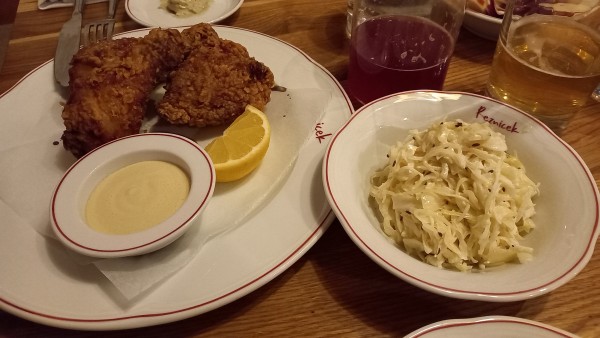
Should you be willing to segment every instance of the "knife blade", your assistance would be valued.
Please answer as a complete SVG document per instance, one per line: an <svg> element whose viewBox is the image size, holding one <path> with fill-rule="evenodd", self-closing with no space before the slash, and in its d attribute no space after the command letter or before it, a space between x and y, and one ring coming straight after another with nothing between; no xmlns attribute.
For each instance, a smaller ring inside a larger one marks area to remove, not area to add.
<svg viewBox="0 0 600 338"><path fill-rule="evenodd" d="M62 27L59 36L54 62L54 72L55 78L61 85L65 87L69 85L69 73L70 63L74 54L79 50L81 31L83 6L84 0L76 0L72 16Z"/></svg>

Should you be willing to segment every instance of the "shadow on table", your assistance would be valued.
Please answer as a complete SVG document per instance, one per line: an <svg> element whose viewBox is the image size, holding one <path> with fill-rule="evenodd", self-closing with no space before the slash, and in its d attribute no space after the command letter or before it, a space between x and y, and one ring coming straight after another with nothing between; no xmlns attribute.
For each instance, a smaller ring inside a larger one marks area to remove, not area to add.
<svg viewBox="0 0 600 338"><path fill-rule="evenodd" d="M327 255L313 256L311 260L323 286L340 305L366 325L372 327L374 331L395 336L402 336L429 324L446 319L465 318L493 315L518 316L520 312L526 311L529 315L540 311L545 302L545 297L538 298L535 303L525 302L495 303L454 299L433 294L411 285L397 278L380 267L355 246L347 236L339 223L335 221L325 236L316 246L327 246L329 250L317 250L322 253L327 251Z"/></svg>

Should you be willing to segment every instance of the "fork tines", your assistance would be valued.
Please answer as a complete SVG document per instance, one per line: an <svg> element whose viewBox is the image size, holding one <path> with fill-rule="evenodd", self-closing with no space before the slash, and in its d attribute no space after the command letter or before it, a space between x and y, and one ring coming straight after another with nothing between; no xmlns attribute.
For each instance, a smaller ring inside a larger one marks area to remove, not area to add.
<svg viewBox="0 0 600 338"><path fill-rule="evenodd" d="M81 38L82 40L82 45L86 45L94 43L103 40L109 40L112 38L115 22L114 20L102 20L104 21L94 22L86 25L83 30Z"/></svg>

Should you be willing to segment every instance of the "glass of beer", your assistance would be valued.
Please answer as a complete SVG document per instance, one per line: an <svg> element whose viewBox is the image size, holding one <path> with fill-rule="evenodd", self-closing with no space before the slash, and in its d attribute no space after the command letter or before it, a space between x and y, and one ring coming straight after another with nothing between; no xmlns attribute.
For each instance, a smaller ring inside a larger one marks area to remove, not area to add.
<svg viewBox="0 0 600 338"><path fill-rule="evenodd" d="M517 0L510 2L506 9L487 87L488 95L528 112L542 121L558 135L562 132L573 115L591 100L592 95L600 82L600 6L569 0L539 1Z"/></svg>
<svg viewBox="0 0 600 338"><path fill-rule="evenodd" d="M449 63L463 19L466 4L466 0L353 0L353 8L347 89L351 97L361 105L386 95L408 90L423 89L432 89L441 90L447 73Z"/></svg>

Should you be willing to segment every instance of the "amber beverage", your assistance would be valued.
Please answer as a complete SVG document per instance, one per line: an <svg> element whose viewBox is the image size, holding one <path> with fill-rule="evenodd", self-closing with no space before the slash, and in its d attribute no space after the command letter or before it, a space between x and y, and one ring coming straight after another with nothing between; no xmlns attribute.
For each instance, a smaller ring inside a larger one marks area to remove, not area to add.
<svg viewBox="0 0 600 338"><path fill-rule="evenodd" d="M570 118L591 99L591 95L600 82L600 33L594 28L579 22L570 16L539 14L526 15L511 23L508 32L503 32L498 42L493 62L487 89L489 95L532 114L559 134L566 126Z"/></svg>

